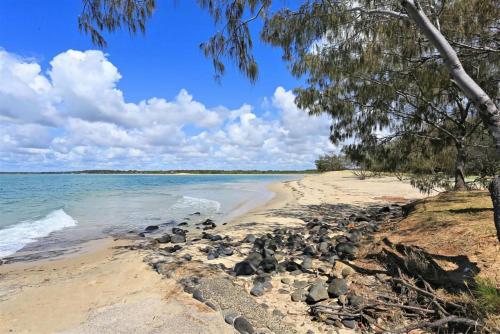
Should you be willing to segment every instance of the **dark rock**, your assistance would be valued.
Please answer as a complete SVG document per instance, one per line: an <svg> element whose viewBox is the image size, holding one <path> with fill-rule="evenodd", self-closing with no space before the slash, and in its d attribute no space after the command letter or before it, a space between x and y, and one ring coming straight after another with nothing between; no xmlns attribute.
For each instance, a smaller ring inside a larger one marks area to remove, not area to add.
<svg viewBox="0 0 500 334"><path fill-rule="evenodd" d="M293 272L299 270L300 272L301 268L300 265L293 261L287 261L286 264L286 270L290 272Z"/></svg>
<svg viewBox="0 0 500 334"><path fill-rule="evenodd" d="M252 234L250 234L246 236L243 241L247 243L254 243L256 239L256 237Z"/></svg>
<svg viewBox="0 0 500 334"><path fill-rule="evenodd" d="M146 232L151 232L159 229L159 226L155 225L149 225L151 226L147 226L145 229Z"/></svg>
<svg viewBox="0 0 500 334"><path fill-rule="evenodd" d="M199 212L195 212L190 215L201 215L201 213Z"/></svg>
<svg viewBox="0 0 500 334"><path fill-rule="evenodd" d="M221 235L212 235L210 238L210 239L212 242L219 241L223 239Z"/></svg>
<svg viewBox="0 0 500 334"><path fill-rule="evenodd" d="M213 220L209 219L207 219L200 224L205 225L211 225L213 224Z"/></svg>
<svg viewBox="0 0 500 334"><path fill-rule="evenodd" d="M212 250L208 252L207 258L208 260L212 260L218 258L219 256L219 254L213 250Z"/></svg>
<svg viewBox="0 0 500 334"><path fill-rule="evenodd" d="M278 266L278 261L273 257L267 257L262 260L259 265L264 271L264 272L268 273L276 270L277 264Z"/></svg>
<svg viewBox="0 0 500 334"><path fill-rule="evenodd" d="M304 257L303 261L302 262L301 266L303 270L308 270L312 268L312 258L308 257Z"/></svg>
<svg viewBox="0 0 500 334"><path fill-rule="evenodd" d="M156 239L159 243L169 243L171 240L171 236L168 234L166 234Z"/></svg>
<svg viewBox="0 0 500 334"><path fill-rule="evenodd" d="M239 316L241 317L237 317L234 321L234 327L239 333L244 334L253 334L254 332L253 326L252 326L248 320L243 317Z"/></svg>
<svg viewBox="0 0 500 334"><path fill-rule="evenodd" d="M349 319L344 319L341 321L344 326L350 329L355 329L357 324L356 321Z"/></svg>
<svg viewBox="0 0 500 334"><path fill-rule="evenodd" d="M391 208L389 206L385 206L381 208L377 211L380 213L386 213L391 211Z"/></svg>
<svg viewBox="0 0 500 334"><path fill-rule="evenodd" d="M316 251L314 247L314 246L309 245L305 247L303 251L303 254L306 255L312 256L316 255Z"/></svg>
<svg viewBox="0 0 500 334"><path fill-rule="evenodd" d="M145 237L145 233L142 232L137 235L140 237Z"/></svg>
<svg viewBox="0 0 500 334"><path fill-rule="evenodd" d="M193 294L193 298L201 302L204 302L205 301L202 291L198 289L197 289L195 290L194 290Z"/></svg>
<svg viewBox="0 0 500 334"><path fill-rule="evenodd" d="M190 261L192 260L192 255L188 254L185 254L183 257L185 260Z"/></svg>
<svg viewBox="0 0 500 334"><path fill-rule="evenodd" d="M181 235L185 236L187 232L188 231L177 227L173 227L175 228L172 228L172 233L175 235Z"/></svg>
<svg viewBox="0 0 500 334"><path fill-rule="evenodd" d="M169 253L173 253L178 251L179 250L183 248L179 245L175 245L172 247L167 247L163 248L163 250Z"/></svg>
<svg viewBox="0 0 500 334"><path fill-rule="evenodd" d="M357 222L367 222L371 220L365 215L360 214L356 216L354 220Z"/></svg>
<svg viewBox="0 0 500 334"><path fill-rule="evenodd" d="M238 276L246 275L246 276L254 274L256 271L256 267L249 261L247 259L236 264L234 268L234 271L237 277Z"/></svg>
<svg viewBox="0 0 500 334"><path fill-rule="evenodd" d="M338 244L337 245L335 249L336 249L337 253L348 256L353 257L355 256L358 250L356 246L354 244L347 242L343 242Z"/></svg>
<svg viewBox="0 0 500 334"><path fill-rule="evenodd" d="M364 304L364 298L360 296L356 295L351 295L347 297L349 298L348 299L350 304L351 305L357 308Z"/></svg>
<svg viewBox="0 0 500 334"><path fill-rule="evenodd" d="M311 304L316 303L320 301L328 299L328 292L325 286L322 282L318 282L313 284L309 290L308 295L307 293L306 301Z"/></svg>
<svg viewBox="0 0 500 334"><path fill-rule="evenodd" d="M349 289L348 288L346 281L343 279L337 278L332 280L328 287L328 294L333 297L338 297L347 293Z"/></svg>
<svg viewBox="0 0 500 334"><path fill-rule="evenodd" d="M186 226L189 224L186 222L182 222L177 225L179 226Z"/></svg>
<svg viewBox="0 0 500 334"><path fill-rule="evenodd" d="M225 322L230 325L232 326L233 325L235 320L238 316L238 315L234 313L231 313L227 314L224 318Z"/></svg>
<svg viewBox="0 0 500 334"><path fill-rule="evenodd" d="M306 301L307 295L306 291L302 289L297 289L299 290L295 290L291 295L291 300L295 302L302 302Z"/></svg>
<svg viewBox="0 0 500 334"><path fill-rule="evenodd" d="M264 293L264 287L260 284L258 284L254 286L253 287L250 291L250 294L254 296L259 297L263 295Z"/></svg>
<svg viewBox="0 0 500 334"><path fill-rule="evenodd" d="M230 247L223 247L219 253L220 255L229 256L233 255L234 254L234 250Z"/></svg>
<svg viewBox="0 0 500 334"><path fill-rule="evenodd" d="M318 251L322 253L328 253L329 249L329 243L324 241L325 242L321 242L318 246Z"/></svg>
<svg viewBox="0 0 500 334"><path fill-rule="evenodd" d="M257 268L263 259L262 255L260 253L256 252L252 252L247 256L246 260L250 262L253 266L253 267Z"/></svg>
<svg viewBox="0 0 500 334"><path fill-rule="evenodd" d="M186 242L186 238L185 235L175 234L171 237L171 242L175 244L178 243L182 243Z"/></svg>

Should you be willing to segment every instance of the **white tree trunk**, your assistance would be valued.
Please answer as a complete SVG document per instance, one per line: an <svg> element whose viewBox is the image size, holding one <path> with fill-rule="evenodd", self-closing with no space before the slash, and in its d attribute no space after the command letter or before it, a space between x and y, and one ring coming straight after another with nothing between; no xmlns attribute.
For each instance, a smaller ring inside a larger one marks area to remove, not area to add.
<svg viewBox="0 0 500 334"><path fill-rule="evenodd" d="M401 4L406 10L409 16L416 24L420 30L438 50L456 84L462 91L474 104L479 110L480 115L483 122L487 127L494 139L496 147L497 155L500 155L500 114L496 105L487 94L467 73L464 69L455 51L438 29L434 26L419 6L417 0L401 0ZM500 242L500 177L496 176L490 184L489 189L494 208L494 221L497 232L497 237Z"/></svg>
<svg viewBox="0 0 500 334"><path fill-rule="evenodd" d="M464 69L455 51L446 39L436 27L432 23L420 7L416 0L401 0L401 4L406 10L409 16L415 23L421 31L438 50L456 84L462 91L474 104L479 110L480 115L483 122L487 127L494 138L497 151L500 155L500 114L496 105L483 89L470 77Z"/></svg>

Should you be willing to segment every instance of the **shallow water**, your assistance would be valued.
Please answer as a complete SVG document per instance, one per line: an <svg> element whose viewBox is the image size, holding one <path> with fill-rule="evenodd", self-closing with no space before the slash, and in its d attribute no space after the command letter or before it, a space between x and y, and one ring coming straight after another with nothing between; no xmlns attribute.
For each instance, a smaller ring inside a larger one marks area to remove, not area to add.
<svg viewBox="0 0 500 334"><path fill-rule="evenodd" d="M210 217L219 223L238 208L244 207L248 209L273 196L264 186L272 182L297 178L293 175L106 175L84 174L30 174L26 175L0 175L0 258L8 256L20 250L35 251L45 251L53 249L60 249L89 240L141 229L148 225L167 225L187 221L192 224Z"/></svg>

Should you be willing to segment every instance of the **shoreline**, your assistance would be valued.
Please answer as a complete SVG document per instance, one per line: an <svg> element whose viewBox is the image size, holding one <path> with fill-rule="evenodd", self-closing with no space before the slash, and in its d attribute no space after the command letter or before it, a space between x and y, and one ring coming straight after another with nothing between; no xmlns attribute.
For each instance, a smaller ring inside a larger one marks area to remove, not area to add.
<svg viewBox="0 0 500 334"><path fill-rule="evenodd" d="M0 332L11 330L15 333L35 332L40 333L62 332L75 333L90 333L89 328L102 330L108 324L123 321L144 308L145 304L154 306L149 312L158 319L154 324L143 317L132 320L127 326L146 333L157 326L171 322L173 316L183 320L179 325L179 333L196 333L195 323L202 323L207 333L232 333L232 328L226 325L220 315L182 291L177 281L189 273L200 271L218 275L210 270L210 266L224 266L230 268L242 258L240 249L232 256L207 261L206 254L197 250L209 243L202 240L188 244L176 255L177 259L191 253L193 259L178 268L171 278L164 278L148 266L143 260L148 254L147 250L129 250L123 247L142 242L129 240L105 240L95 251L62 258L45 259L41 262L15 263L0 266L0 307L5 311L0 314ZM259 234L265 233L279 226L298 227L305 225L303 220L285 215L281 212L291 208L328 203L344 203L360 204L390 202L384 198L406 200L420 198L420 194L408 185L391 178L358 181L349 173L341 172L310 175L305 175L296 180L271 183L266 187L275 194L270 200L230 220L226 225L219 225L209 233L222 233L235 240L244 238L248 233ZM307 323L308 328L315 329L309 318L301 315L292 316L295 309L288 317L295 322ZM280 298L273 295L279 308Z"/></svg>

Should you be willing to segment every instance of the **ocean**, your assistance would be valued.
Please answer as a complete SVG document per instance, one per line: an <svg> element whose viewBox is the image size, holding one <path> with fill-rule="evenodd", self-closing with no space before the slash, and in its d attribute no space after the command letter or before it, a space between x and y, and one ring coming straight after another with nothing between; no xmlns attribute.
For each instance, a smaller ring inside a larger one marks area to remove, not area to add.
<svg viewBox="0 0 500 334"><path fill-rule="evenodd" d="M8 257L20 251L30 253L47 253L67 250L84 242L109 236L117 236L133 232L139 232L149 225L173 225L185 221L191 224L210 218L217 223L221 223L270 199L273 195L265 188L269 183L285 180L296 179L298 175L252 175L248 174L200 175L138 175L56 174L2 174L0 178L0 258Z"/></svg>

